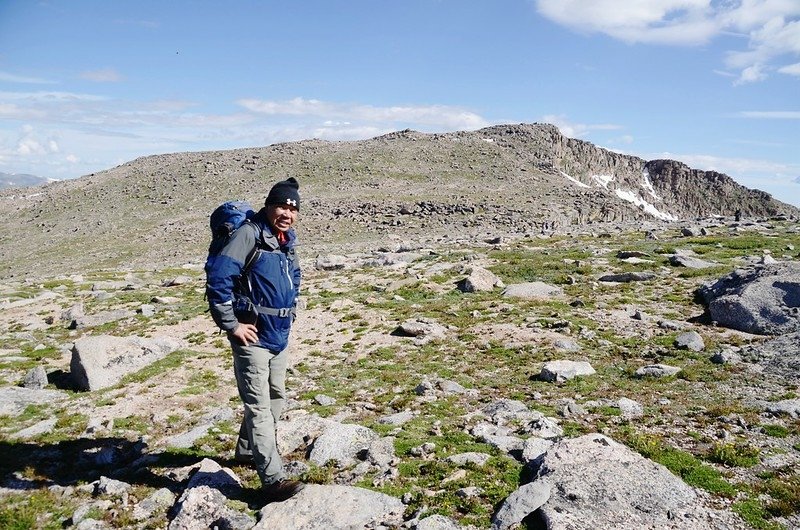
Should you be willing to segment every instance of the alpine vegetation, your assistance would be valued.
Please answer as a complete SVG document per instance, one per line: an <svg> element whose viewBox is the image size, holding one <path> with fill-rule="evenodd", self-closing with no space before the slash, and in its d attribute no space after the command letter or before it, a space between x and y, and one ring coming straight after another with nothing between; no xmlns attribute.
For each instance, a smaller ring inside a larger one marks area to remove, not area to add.
<svg viewBox="0 0 800 530"><path fill-rule="evenodd" d="M642 161L563 137L550 125L513 125L437 136L404 131L357 143L309 141L216 153L185 153L147 157L82 179L0 194L4 218L0 240L0 528L265 528L569 529L590 528L787 529L800 527L800 212L760 192L744 189L723 175L694 171L674 161ZM296 218L296 264L302 272L299 295L291 307L285 402L273 432L285 480L305 484L288 496L264 498L263 471L237 451L244 416L230 344L208 310L209 218L216 207L231 200L260 205L274 184L293 177L301 185L303 205Z"/></svg>

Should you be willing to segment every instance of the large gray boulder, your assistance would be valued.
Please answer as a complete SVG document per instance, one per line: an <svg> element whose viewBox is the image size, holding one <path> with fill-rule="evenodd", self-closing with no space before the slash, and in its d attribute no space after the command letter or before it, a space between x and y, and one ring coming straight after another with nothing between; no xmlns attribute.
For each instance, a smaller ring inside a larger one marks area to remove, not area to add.
<svg viewBox="0 0 800 530"><path fill-rule="evenodd" d="M699 292L706 302L711 318L722 326L754 334L777 335L800 331L800 263L790 262L780 262L771 265L759 266L743 270L737 270L711 284L703 286Z"/></svg>
<svg viewBox="0 0 800 530"><path fill-rule="evenodd" d="M559 287L537 281L517 284L511 284L506 287L503 293L503 297L517 298L533 300L539 300L562 299L565 295L563 290Z"/></svg>
<svg viewBox="0 0 800 530"><path fill-rule="evenodd" d="M503 282L499 277L489 270L479 267L473 267L469 272L468 276L457 283L457 288L463 292L471 293L469 292L491 291L496 287L503 287Z"/></svg>
<svg viewBox="0 0 800 530"><path fill-rule="evenodd" d="M258 524L252 530L263 530L279 528L285 530L316 530L378 528L396 528L401 524L404 506L401 500L382 493L355 487L335 485L320 485L308 484L301 492L284 502L267 504L261 511Z"/></svg>
<svg viewBox="0 0 800 530"><path fill-rule="evenodd" d="M750 362L756 363L762 366L764 373L776 376L783 379L792 385L800 379L800 331L783 335L760 342L754 342L742 348L740 358Z"/></svg>
<svg viewBox="0 0 800 530"><path fill-rule="evenodd" d="M287 412L285 419L277 423L277 444L279 449L282 454L288 454L293 452L304 446L318 437L330 426L338 422L321 417L315 414L310 414L300 409Z"/></svg>
<svg viewBox="0 0 800 530"><path fill-rule="evenodd" d="M183 493L173 508L174 517L168 526L168 530L193 530L199 528L251 528L256 522L248 515L228 507L228 495L237 492L241 487L240 479L228 468L224 468L212 460L204 459L197 466Z"/></svg>
<svg viewBox="0 0 800 530"><path fill-rule="evenodd" d="M102 335L82 337L74 343L70 367L73 382L78 389L91 391L112 386L117 383L126 375L137 371L163 358L183 345L180 340L168 337L147 338L137 337L122 337Z"/></svg>
<svg viewBox="0 0 800 530"><path fill-rule="evenodd" d="M593 367L586 361L556 360L544 363L538 378L544 381L561 383L579 376L588 376L596 373Z"/></svg>
<svg viewBox="0 0 800 530"><path fill-rule="evenodd" d="M22 413L28 405L37 404L48 404L55 403L68 399L68 393L59 390L37 389L31 389L20 387L4 387L0 389L0 415L16 416Z"/></svg>
<svg viewBox="0 0 800 530"><path fill-rule="evenodd" d="M381 438L377 433L366 427L354 424L330 423L325 430L314 442L309 456L309 460L319 466L323 466L331 460L335 461L342 467L346 467L357 462L358 455L364 451L368 450Z"/></svg>
<svg viewBox="0 0 800 530"><path fill-rule="evenodd" d="M717 264L689 255L679 253L670 256L669 259L670 264L674 266L684 267L692 269L703 269L717 266Z"/></svg>
<svg viewBox="0 0 800 530"><path fill-rule="evenodd" d="M529 516L534 519L535 527L551 530L574 530L604 528L627 530L646 528L705 529L724 519L744 527L734 516L704 508L694 490L664 467L643 457L637 453L607 437L599 434L591 434L558 442L535 462L539 465L534 480L510 495L499 508L492 521L494 529L510 528Z"/></svg>

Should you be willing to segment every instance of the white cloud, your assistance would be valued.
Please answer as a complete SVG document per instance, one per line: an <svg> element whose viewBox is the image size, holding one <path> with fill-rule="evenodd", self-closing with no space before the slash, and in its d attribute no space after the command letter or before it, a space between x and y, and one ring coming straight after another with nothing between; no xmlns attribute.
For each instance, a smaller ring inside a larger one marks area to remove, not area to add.
<svg viewBox="0 0 800 530"><path fill-rule="evenodd" d="M769 119L800 119L800 111L744 111L739 113L739 115L746 118Z"/></svg>
<svg viewBox="0 0 800 530"><path fill-rule="evenodd" d="M87 80L97 82L120 82L123 78L119 72L111 68L81 72L80 77Z"/></svg>
<svg viewBox="0 0 800 530"><path fill-rule="evenodd" d="M488 125L487 121L477 114L459 108L439 105L425 106L397 106L385 107L327 102L314 99L295 98L287 101L276 101L252 99L241 99L236 102L251 112L273 116L303 116L323 119L325 124L343 122L349 123L361 122L372 128L383 129L387 128L392 129L391 124L411 123L443 129L476 129Z"/></svg>
<svg viewBox="0 0 800 530"><path fill-rule="evenodd" d="M793 0L728 0L720 3L707 0L628 0L623 3L616 0L536 0L537 9L540 14L559 24L584 32L605 34L628 43L679 45L701 45L722 34L747 36L747 48L743 50L730 50L725 59L726 66L735 70L738 84L762 81L773 71L800 76L800 67L797 62L800 55L800 2Z"/></svg>
<svg viewBox="0 0 800 530"><path fill-rule="evenodd" d="M50 137L43 138L31 125L25 125L21 128L15 151L15 154L24 157L35 155L47 155L59 152L60 148L58 143L54 138Z"/></svg>
<svg viewBox="0 0 800 530"><path fill-rule="evenodd" d="M240 99L236 103L253 112L271 115L315 115L319 116L333 113L333 108L329 105L314 99L304 99L299 97L286 101L266 101L255 99Z"/></svg>
<svg viewBox="0 0 800 530"><path fill-rule="evenodd" d="M778 72L789 75L800 76L800 62L788 65L778 69Z"/></svg>
<svg viewBox="0 0 800 530"><path fill-rule="evenodd" d="M764 80L768 77L763 71L764 66L760 64L754 64L743 69L738 79L733 84L738 85Z"/></svg>
<svg viewBox="0 0 800 530"><path fill-rule="evenodd" d="M35 77L23 76L5 72L0 71L0 81L13 83L28 84L54 84L57 82Z"/></svg>
<svg viewBox="0 0 800 530"><path fill-rule="evenodd" d="M544 16L556 22L582 31L599 32L630 43L697 44L707 42L718 30L717 23L707 15L708 2L704 0L628 0L623 3L616 0L537 0L537 10Z"/></svg>
<svg viewBox="0 0 800 530"><path fill-rule="evenodd" d="M72 164L78 163L80 160L78 157L72 154L68 155L65 158L66 161Z"/></svg>
<svg viewBox="0 0 800 530"><path fill-rule="evenodd" d="M633 144L635 140L633 136L625 134L627 135L622 135L617 137L609 138L605 143L611 146L618 145L629 145Z"/></svg>
<svg viewBox="0 0 800 530"><path fill-rule="evenodd" d="M0 91L0 102L5 101L26 101L32 103L52 103L82 101L104 101L108 99L107 97L90 94L83 94L67 92L51 91L23 92L10 92Z"/></svg>

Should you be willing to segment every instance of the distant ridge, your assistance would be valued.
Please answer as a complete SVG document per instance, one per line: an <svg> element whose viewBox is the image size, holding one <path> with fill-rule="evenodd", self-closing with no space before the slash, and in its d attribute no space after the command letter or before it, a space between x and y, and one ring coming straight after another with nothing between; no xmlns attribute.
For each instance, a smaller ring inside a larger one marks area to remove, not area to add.
<svg viewBox="0 0 800 530"><path fill-rule="evenodd" d="M389 237L420 242L437 239L484 238L491 235L563 233L594 223L665 223L701 217L742 215L747 217L800 216L800 210L776 200L767 193L743 187L725 174L696 170L673 160L647 160L601 149L589 142L564 137L555 126L542 123L491 126L477 131L431 134L405 130L362 141L340 142L313 140L275 144L267 147L145 156L111 169L77 179L38 186L35 194L11 190L0 191L0 214L8 221L0 225L0 277L21 274L66 274L92 268L169 266L204 258L207 246L207 215L221 201L239 197L259 206L272 182L292 175L300 179L303 208L298 231L307 253L334 247L347 250L384 244Z"/></svg>
<svg viewBox="0 0 800 530"><path fill-rule="evenodd" d="M29 174L16 174L0 172L0 189L15 187L27 187L40 185L55 181L56 180Z"/></svg>

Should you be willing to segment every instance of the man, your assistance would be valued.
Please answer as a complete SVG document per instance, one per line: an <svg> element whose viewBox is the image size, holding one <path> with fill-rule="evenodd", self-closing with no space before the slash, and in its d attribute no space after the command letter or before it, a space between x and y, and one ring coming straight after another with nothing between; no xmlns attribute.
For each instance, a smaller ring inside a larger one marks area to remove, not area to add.
<svg viewBox="0 0 800 530"><path fill-rule="evenodd" d="M220 253L209 257L206 264L207 294L211 314L216 324L227 333L233 353L234 367L239 395L244 405L244 417L240 430L235 455L236 461L254 461L267 502L287 500L304 488L304 483L286 479L276 441L276 425L285 402L285 382L288 358L287 345L300 284L301 275L295 252L296 236L292 227L297 219L300 207L299 184L294 177L274 184L265 201L265 206L235 232Z"/></svg>

